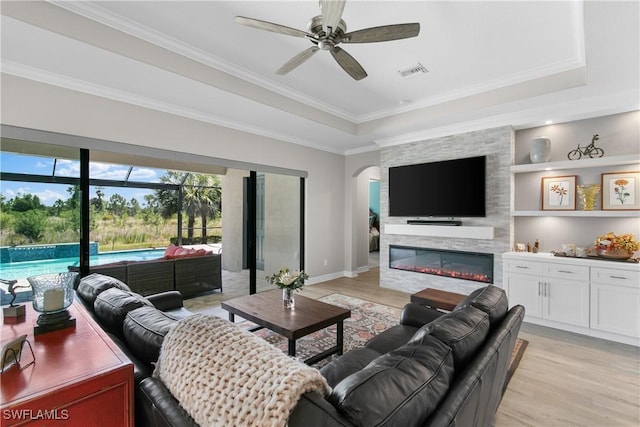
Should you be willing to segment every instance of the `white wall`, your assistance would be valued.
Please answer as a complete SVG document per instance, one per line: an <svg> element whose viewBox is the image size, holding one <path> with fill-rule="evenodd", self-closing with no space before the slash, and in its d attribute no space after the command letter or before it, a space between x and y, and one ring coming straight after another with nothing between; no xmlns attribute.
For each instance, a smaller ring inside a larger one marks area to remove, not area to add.
<svg viewBox="0 0 640 427"><path fill-rule="evenodd" d="M223 250L222 259L222 268L227 271L238 272L242 270L243 243L243 211L244 207L243 198L243 187L244 177L249 177L249 172L244 170L231 169L227 169L227 174L221 177L223 214L222 219Z"/></svg>
<svg viewBox="0 0 640 427"><path fill-rule="evenodd" d="M167 155L178 158L186 153L201 156L202 161L234 167L233 161L306 171L308 175L306 185L307 195L306 268L311 276L341 275L345 270L345 213L344 156L312 149L177 116L2 74L2 124L92 138L145 147L167 150ZM107 142L100 150L109 151L113 149ZM77 143L71 140L68 145Z"/></svg>

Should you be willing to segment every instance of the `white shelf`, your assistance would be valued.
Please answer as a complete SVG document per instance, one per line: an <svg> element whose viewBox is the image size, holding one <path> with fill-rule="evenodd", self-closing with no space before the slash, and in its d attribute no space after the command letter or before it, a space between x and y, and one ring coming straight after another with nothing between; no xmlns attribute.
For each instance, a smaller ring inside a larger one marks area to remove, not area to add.
<svg viewBox="0 0 640 427"><path fill-rule="evenodd" d="M625 165L630 164L640 164L640 156L636 154L630 155L605 157L592 159L590 158L572 161L571 160L551 162L513 165L510 168L511 173L520 173L567 169L588 168Z"/></svg>
<svg viewBox="0 0 640 427"><path fill-rule="evenodd" d="M440 237L465 238L472 239L485 239L490 240L494 238L494 227L470 226L444 226L416 224L387 224L383 227L386 234Z"/></svg>
<svg viewBox="0 0 640 427"><path fill-rule="evenodd" d="M531 210L519 210L510 212L512 217L582 217L605 218L627 218L640 217L640 211L605 211L599 210L589 211L575 210L569 211Z"/></svg>

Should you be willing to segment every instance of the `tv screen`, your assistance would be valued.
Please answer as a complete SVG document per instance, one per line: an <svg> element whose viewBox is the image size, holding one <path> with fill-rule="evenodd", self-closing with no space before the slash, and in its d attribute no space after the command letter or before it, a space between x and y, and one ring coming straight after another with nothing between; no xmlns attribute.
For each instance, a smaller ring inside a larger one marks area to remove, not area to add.
<svg viewBox="0 0 640 427"><path fill-rule="evenodd" d="M389 167L389 216L398 216L415 217L486 217L485 203L486 156L466 158L394 167Z"/></svg>

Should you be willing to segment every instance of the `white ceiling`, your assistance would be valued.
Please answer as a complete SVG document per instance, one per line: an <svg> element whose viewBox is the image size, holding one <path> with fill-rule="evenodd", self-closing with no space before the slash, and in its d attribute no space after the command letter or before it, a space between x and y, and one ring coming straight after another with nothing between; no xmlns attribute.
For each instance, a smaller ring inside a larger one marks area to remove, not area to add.
<svg viewBox="0 0 640 427"><path fill-rule="evenodd" d="M308 40L262 31L234 23L234 16L242 15L305 30L308 20L319 13L318 1L166 1L2 2L2 72L152 108L332 152L348 154L413 140L502 125L519 128L543 125L545 120L565 121L638 109L639 67L639 2L521 1L347 1L343 15L348 31L388 24L419 22L422 30L417 38L378 43L340 45L362 64L369 76L357 83L341 69L328 52L321 51L285 77L274 73L282 64L311 45ZM421 63L430 72L402 79L398 71Z"/></svg>

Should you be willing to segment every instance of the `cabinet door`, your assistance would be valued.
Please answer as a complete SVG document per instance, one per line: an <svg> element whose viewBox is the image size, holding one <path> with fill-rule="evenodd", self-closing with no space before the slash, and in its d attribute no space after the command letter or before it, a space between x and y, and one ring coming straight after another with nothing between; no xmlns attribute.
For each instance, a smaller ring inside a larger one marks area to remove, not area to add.
<svg viewBox="0 0 640 427"><path fill-rule="evenodd" d="M640 336L640 290L636 287L627 287L597 283L591 283L591 328L603 331L639 338Z"/></svg>
<svg viewBox="0 0 640 427"><path fill-rule="evenodd" d="M504 277L508 299L510 307L519 304L525 306L525 316L538 318L542 317L541 293L542 287L542 282L540 278L536 276L508 273L506 273Z"/></svg>
<svg viewBox="0 0 640 427"><path fill-rule="evenodd" d="M544 303L543 310L543 317L547 319L573 325L585 327L589 327L589 291L590 287L588 282L558 279L552 278L544 281L543 298Z"/></svg>

